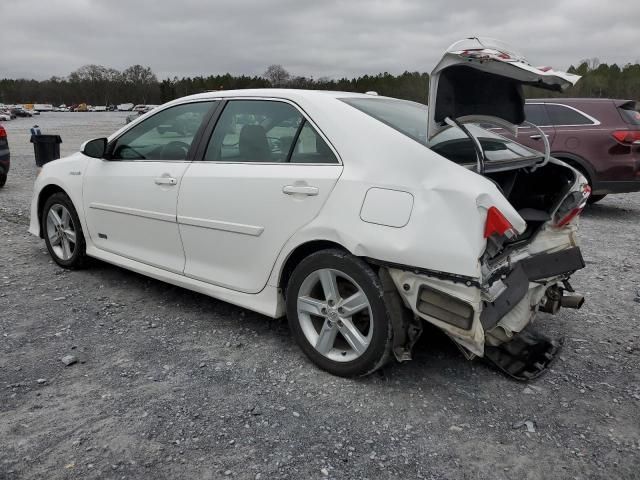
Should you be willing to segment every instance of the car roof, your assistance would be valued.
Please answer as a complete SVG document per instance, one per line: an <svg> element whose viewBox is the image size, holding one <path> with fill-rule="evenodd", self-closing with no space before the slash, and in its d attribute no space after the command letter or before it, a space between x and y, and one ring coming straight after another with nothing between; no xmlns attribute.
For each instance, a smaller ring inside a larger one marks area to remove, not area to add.
<svg viewBox="0 0 640 480"><path fill-rule="evenodd" d="M181 101L195 99L221 98L232 97L252 97L281 98L295 100L305 98L311 99L328 98L351 98L355 97L368 98L389 98L375 95L351 92L320 90L292 89L272 88L261 88L257 89L245 89L231 90L209 91L180 98Z"/></svg>
<svg viewBox="0 0 640 480"><path fill-rule="evenodd" d="M526 103L550 103L573 104L597 103L616 102L623 102L621 103L631 102L632 100L619 99L605 98L577 98L536 98L526 99Z"/></svg>

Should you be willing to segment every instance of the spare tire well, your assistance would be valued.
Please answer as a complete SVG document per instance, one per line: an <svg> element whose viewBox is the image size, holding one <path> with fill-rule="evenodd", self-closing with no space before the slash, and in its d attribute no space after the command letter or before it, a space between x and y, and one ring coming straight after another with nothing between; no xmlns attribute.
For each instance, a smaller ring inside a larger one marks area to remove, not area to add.
<svg viewBox="0 0 640 480"><path fill-rule="evenodd" d="M281 270L279 282L279 287L285 292L292 273L296 266L306 257L318 251L328 249L339 249L348 252L348 250L339 244L331 241L321 240L315 240L299 245L290 253Z"/></svg>
<svg viewBox="0 0 640 480"><path fill-rule="evenodd" d="M39 226L40 234L40 238L44 238L43 235L42 214L44 205L47 199L52 195L56 193L66 193L62 188L57 185L53 184L49 184L42 189L39 195L38 200L37 211Z"/></svg>

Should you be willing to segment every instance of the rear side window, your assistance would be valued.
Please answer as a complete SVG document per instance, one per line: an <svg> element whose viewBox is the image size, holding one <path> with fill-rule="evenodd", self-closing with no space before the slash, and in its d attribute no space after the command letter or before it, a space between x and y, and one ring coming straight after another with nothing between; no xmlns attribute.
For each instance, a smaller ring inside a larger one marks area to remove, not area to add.
<svg viewBox="0 0 640 480"><path fill-rule="evenodd" d="M636 110L636 106L634 102L630 102L618 107L618 109L621 115L625 122L634 125L640 125L640 111Z"/></svg>
<svg viewBox="0 0 640 480"><path fill-rule="evenodd" d="M524 108L526 121L538 126L546 126L550 125L550 121L547 115L544 104L525 104Z"/></svg>
<svg viewBox="0 0 640 480"><path fill-rule="evenodd" d="M593 121L579 112L566 106L560 105L547 104L546 109L550 120L550 124L556 126L579 125L586 125L593 124Z"/></svg>
<svg viewBox="0 0 640 480"><path fill-rule="evenodd" d="M233 100L228 103L218 121L209 142L205 156L205 161L255 163L338 163L336 157L324 141L296 108L285 102L266 100Z"/></svg>

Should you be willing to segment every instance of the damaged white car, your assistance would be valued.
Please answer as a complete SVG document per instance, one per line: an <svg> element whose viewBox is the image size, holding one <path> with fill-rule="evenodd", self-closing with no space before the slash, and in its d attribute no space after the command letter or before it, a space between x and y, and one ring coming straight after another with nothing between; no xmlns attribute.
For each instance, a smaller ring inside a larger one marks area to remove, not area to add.
<svg viewBox="0 0 640 480"><path fill-rule="evenodd" d="M79 153L45 165L36 182L32 205L30 232L43 238L54 261L66 268L82 267L89 256L274 317L287 315L293 337L312 361L333 374L347 376L370 374L391 359L407 361L426 321L444 330L469 357L485 357L513 377L525 379L539 375L554 357L558 345L529 327L538 310L554 313L561 307L579 307L583 300L568 284L569 275L585 266L576 240L577 218L590 194L587 181L574 169L544 153L531 150L494 133L493 126L515 132L524 119L522 85L561 90L578 80L577 76L532 67L507 47L474 37L452 45L432 74L428 108L416 103L366 94L270 89L214 92L182 98L155 109L109 137L86 142Z"/></svg>

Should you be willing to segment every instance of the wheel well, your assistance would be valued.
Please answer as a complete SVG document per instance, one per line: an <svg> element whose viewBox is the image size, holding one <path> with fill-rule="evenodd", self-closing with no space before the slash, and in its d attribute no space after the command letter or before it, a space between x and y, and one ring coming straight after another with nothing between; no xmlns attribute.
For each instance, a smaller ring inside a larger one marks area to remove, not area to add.
<svg viewBox="0 0 640 480"><path fill-rule="evenodd" d="M42 212L44 204L49 197L56 193L66 193L62 188L57 185L51 184L44 187L41 191L38 198L38 202L37 209L38 219L40 230L40 237L43 237Z"/></svg>
<svg viewBox="0 0 640 480"><path fill-rule="evenodd" d="M306 257L318 251L329 249L339 249L349 251L338 243L322 240L318 240L305 243L295 248L290 254L281 270L279 286L283 291L286 291L287 284L295 267Z"/></svg>

